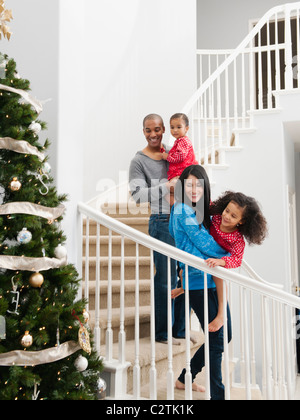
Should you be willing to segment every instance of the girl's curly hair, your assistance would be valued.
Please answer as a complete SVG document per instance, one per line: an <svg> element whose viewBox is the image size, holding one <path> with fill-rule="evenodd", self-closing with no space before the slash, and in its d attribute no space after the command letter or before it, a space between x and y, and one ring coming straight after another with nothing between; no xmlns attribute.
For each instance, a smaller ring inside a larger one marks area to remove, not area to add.
<svg viewBox="0 0 300 420"><path fill-rule="evenodd" d="M239 231L245 238L250 245L255 244L260 245L265 239L268 233L267 222L261 211L260 207L256 200L239 192L235 192L227 191L212 204L210 210L211 215L221 215L230 202L234 202L244 209L243 216L243 223L238 228Z"/></svg>

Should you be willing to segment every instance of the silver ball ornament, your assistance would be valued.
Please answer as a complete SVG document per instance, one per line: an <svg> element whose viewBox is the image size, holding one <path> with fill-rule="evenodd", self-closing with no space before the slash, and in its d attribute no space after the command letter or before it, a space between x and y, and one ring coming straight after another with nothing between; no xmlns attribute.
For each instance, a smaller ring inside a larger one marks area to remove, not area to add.
<svg viewBox="0 0 300 420"><path fill-rule="evenodd" d="M40 133L41 129L41 124L37 122L32 122L29 127L30 130L34 132L35 135L36 133L36 135Z"/></svg>
<svg viewBox="0 0 300 420"><path fill-rule="evenodd" d="M31 241L32 237L32 236L31 232L26 229L28 228L23 228L22 231L19 232L17 238L18 243L22 245L23 244L27 244Z"/></svg>
<svg viewBox="0 0 300 420"><path fill-rule="evenodd" d="M82 372L86 370L88 366L88 361L84 356L80 355L79 355L77 359L75 361L74 365L75 367L78 372Z"/></svg>
<svg viewBox="0 0 300 420"><path fill-rule="evenodd" d="M96 392L97 398L98 400L102 400L106 398L106 395L107 385L104 379L103 379L99 377L98 381L97 379L97 387Z"/></svg>
<svg viewBox="0 0 300 420"><path fill-rule="evenodd" d="M65 258L67 255L67 250L64 246L60 245L59 245L55 248L54 253L56 258L61 259Z"/></svg>

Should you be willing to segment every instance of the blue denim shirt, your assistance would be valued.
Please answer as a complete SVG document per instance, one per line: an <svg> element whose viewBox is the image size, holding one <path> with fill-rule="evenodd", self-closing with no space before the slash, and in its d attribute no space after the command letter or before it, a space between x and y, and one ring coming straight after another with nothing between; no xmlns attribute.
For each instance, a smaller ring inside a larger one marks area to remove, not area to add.
<svg viewBox="0 0 300 420"><path fill-rule="evenodd" d="M181 203L177 203L173 206L170 217L169 228L171 234L175 240L176 247L186 252L205 260L209 258L221 258L229 255L214 239L203 225L199 226L194 210L188 205ZM189 267L189 290L199 290L204 289L204 274L203 272L192 267ZM215 283L214 283L211 275L207 275L208 284L208 288L215 288ZM185 288L185 264L183 267L183 288Z"/></svg>

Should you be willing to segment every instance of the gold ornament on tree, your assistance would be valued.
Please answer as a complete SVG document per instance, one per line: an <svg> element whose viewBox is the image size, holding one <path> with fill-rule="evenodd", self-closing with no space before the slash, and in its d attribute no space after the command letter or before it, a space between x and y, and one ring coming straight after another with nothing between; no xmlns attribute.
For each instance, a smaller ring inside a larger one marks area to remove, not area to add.
<svg viewBox="0 0 300 420"><path fill-rule="evenodd" d="M11 191L15 192L20 190L22 186L21 182L19 181L17 177L14 177L10 183L9 186L11 190Z"/></svg>
<svg viewBox="0 0 300 420"><path fill-rule="evenodd" d="M10 10L5 9L5 2L4 0L0 0L0 41L2 38L2 34L3 36L3 37L8 39L9 41L12 34L12 32L10 32L10 28L7 25L7 23L11 21L13 19L12 15L12 11Z"/></svg>
<svg viewBox="0 0 300 420"><path fill-rule="evenodd" d="M21 345L26 348L30 347L33 343L33 338L29 333L29 331L26 331L24 336L22 337L21 341Z"/></svg>
<svg viewBox="0 0 300 420"><path fill-rule="evenodd" d="M44 282L44 278L42 274L38 272L37 272L35 273L34 273L30 276L29 281L30 286L34 288L40 288Z"/></svg>

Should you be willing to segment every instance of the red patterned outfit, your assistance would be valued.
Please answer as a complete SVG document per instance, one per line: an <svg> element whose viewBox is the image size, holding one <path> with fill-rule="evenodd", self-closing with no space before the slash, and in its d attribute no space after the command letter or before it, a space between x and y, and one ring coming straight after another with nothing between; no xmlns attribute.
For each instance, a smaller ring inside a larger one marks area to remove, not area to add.
<svg viewBox="0 0 300 420"><path fill-rule="evenodd" d="M215 215L212 219L212 224L210 229L210 233L218 244L228 252L232 255L231 256L222 258L226 263L225 268L236 268L241 266L245 248L245 241L242 234L240 233L238 229L231 233L226 233L221 231L220 228L222 217L221 215Z"/></svg>
<svg viewBox="0 0 300 420"><path fill-rule="evenodd" d="M184 169L188 166L198 164L195 155L192 144L189 138L185 136L180 138L176 140L172 148L169 153L167 161L169 162L168 180L181 175Z"/></svg>

